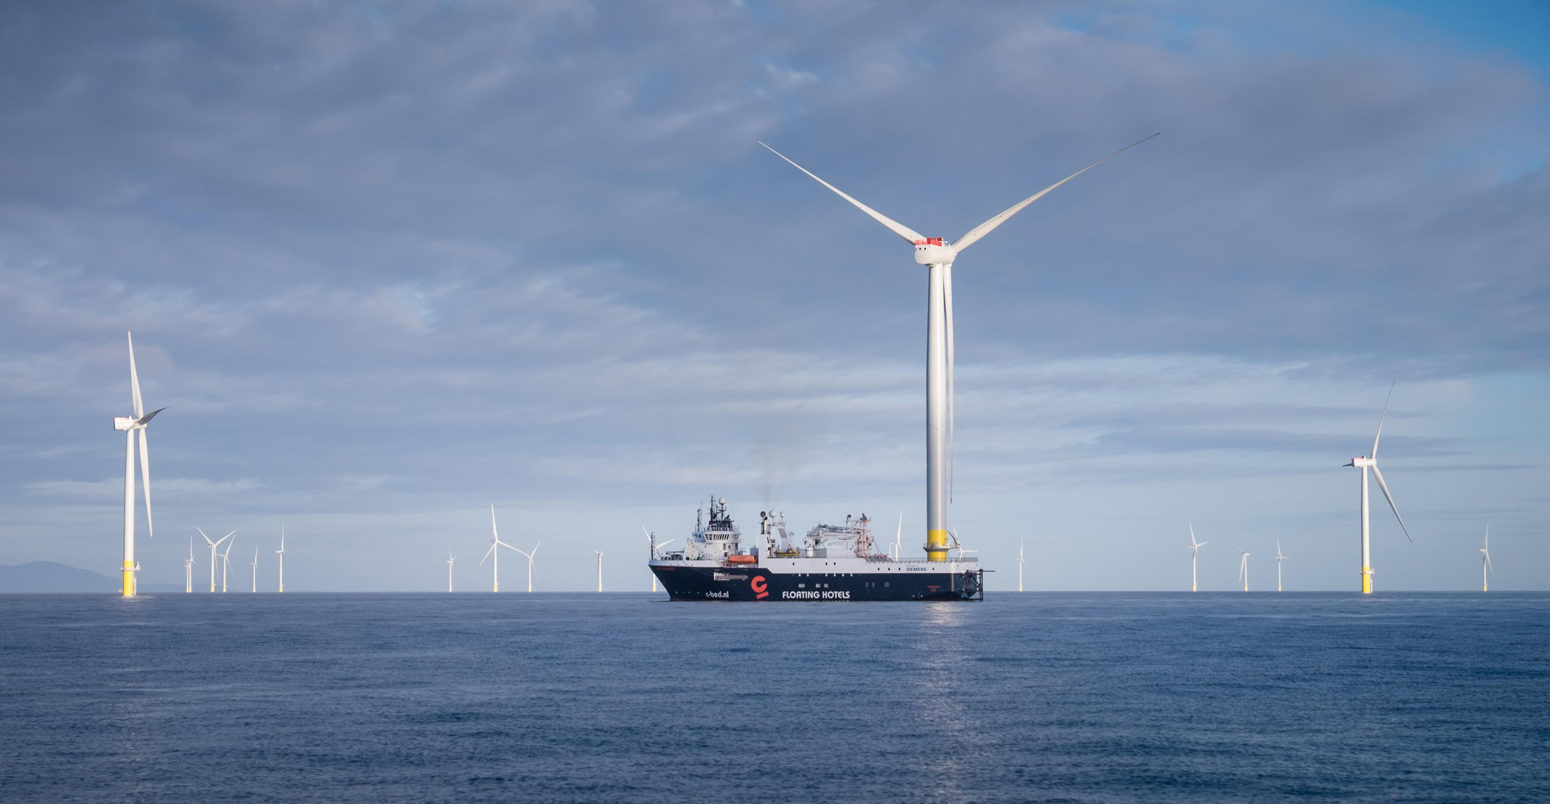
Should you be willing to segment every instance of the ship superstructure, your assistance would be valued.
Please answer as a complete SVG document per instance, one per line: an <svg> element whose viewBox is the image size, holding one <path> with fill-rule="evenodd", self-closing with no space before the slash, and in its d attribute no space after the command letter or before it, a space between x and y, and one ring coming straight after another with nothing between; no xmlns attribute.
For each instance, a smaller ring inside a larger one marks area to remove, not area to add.
<svg viewBox="0 0 1550 804"><path fill-rule="evenodd" d="M799 539L793 538L782 513L761 510L758 542L744 552L739 531L728 512L726 498L711 498L709 508L697 511L696 526L681 550L669 552L652 551L649 566L674 600L811 600L815 601L914 600L962 600L983 598L983 573L976 558L959 548L945 560L903 559L876 552L869 516L846 516L842 525L815 525Z"/></svg>

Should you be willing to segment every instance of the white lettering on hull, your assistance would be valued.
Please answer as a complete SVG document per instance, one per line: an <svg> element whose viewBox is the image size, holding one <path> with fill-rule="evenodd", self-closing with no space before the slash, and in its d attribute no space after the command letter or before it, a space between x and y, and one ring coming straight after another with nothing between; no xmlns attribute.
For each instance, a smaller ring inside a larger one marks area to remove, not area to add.
<svg viewBox="0 0 1550 804"><path fill-rule="evenodd" d="M799 590L795 591L785 591L781 592L782 599L795 600L850 600L850 594L849 590Z"/></svg>

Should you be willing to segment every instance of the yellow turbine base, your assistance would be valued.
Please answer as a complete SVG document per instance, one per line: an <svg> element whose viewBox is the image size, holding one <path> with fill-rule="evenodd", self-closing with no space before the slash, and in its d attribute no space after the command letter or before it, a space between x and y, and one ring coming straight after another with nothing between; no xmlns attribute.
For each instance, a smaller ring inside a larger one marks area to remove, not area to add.
<svg viewBox="0 0 1550 804"><path fill-rule="evenodd" d="M1372 571L1369 567L1364 566L1362 570L1362 594L1372 594L1372 583L1371 579Z"/></svg>
<svg viewBox="0 0 1550 804"><path fill-rule="evenodd" d="M1198 588L1196 584L1192 584L1192 592L1198 592Z"/></svg>
<svg viewBox="0 0 1550 804"><path fill-rule="evenodd" d="M122 596L127 598L135 596L135 587L134 568L130 562L125 561L122 570Z"/></svg>
<svg viewBox="0 0 1550 804"><path fill-rule="evenodd" d="M935 529L937 530L928 530L926 549L928 562L947 562L947 534L945 530Z"/></svg>

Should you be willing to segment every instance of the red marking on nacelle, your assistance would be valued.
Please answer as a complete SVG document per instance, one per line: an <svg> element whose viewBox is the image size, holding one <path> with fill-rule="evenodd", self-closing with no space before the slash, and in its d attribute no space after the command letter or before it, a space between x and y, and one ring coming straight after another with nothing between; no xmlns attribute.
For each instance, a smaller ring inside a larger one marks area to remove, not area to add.
<svg viewBox="0 0 1550 804"><path fill-rule="evenodd" d="M915 240L913 245L935 245L939 246L944 245L944 239L940 237L930 237L923 240Z"/></svg>

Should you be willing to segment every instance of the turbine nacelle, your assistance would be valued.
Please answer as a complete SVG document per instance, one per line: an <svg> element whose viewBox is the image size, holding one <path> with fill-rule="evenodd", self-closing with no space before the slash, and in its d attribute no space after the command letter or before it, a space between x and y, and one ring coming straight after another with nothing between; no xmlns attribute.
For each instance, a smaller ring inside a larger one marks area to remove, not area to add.
<svg viewBox="0 0 1550 804"><path fill-rule="evenodd" d="M118 431L127 431L132 429L137 425L137 420L133 417L114 417L114 429Z"/></svg>
<svg viewBox="0 0 1550 804"><path fill-rule="evenodd" d="M915 240L915 260L919 265L950 264L956 260L957 250L950 245L945 244L943 238L936 237Z"/></svg>
<svg viewBox="0 0 1550 804"><path fill-rule="evenodd" d="M1376 460L1363 456L1354 457L1344 466L1358 468L1368 468L1376 466Z"/></svg>

